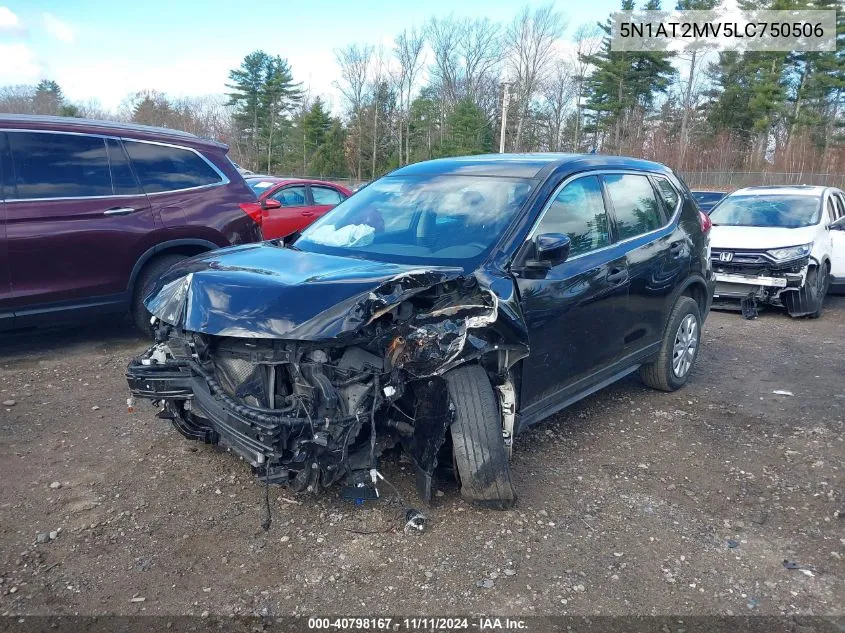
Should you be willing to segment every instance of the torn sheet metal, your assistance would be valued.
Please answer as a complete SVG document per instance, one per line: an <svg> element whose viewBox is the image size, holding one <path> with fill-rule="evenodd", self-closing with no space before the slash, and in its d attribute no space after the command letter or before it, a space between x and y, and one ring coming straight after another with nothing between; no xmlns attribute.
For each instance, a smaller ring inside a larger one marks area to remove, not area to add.
<svg viewBox="0 0 845 633"><path fill-rule="evenodd" d="M399 303L437 284L456 279L464 273L460 268L441 268L421 269L417 267L302 252L277 246L272 243L260 243L218 250L177 265L161 277L144 303L149 311L167 323L189 331L221 336L234 336L246 338L279 338L316 341L332 339L348 335Z"/></svg>
<svg viewBox="0 0 845 633"><path fill-rule="evenodd" d="M220 250L188 261L171 269L157 284L145 304L160 321L156 345L128 366L127 377L132 395L160 402L164 414L185 437L223 445L249 462L266 482L285 483L299 491L316 491L344 478L351 485L364 481L382 453L401 446L415 463L418 492L426 502L431 498L432 477L454 413L441 376L454 367L486 357L493 383L502 383L509 367L528 354L528 339L512 279L480 271L469 275L459 268L424 268L300 252L268 243Z"/></svg>

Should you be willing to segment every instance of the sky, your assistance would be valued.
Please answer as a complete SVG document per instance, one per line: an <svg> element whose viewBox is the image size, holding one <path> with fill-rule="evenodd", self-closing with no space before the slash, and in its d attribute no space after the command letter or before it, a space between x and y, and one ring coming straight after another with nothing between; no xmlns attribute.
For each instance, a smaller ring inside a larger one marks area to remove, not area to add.
<svg viewBox="0 0 845 633"><path fill-rule="evenodd" d="M394 36L407 27L422 27L431 16L487 17L494 21L510 22L522 6L541 6L547 0L426 0L422 1L312 0L305 2L254 0L238 2L214 0L145 0L125 2L110 0L0 0L0 85L35 84L43 78L57 81L70 101L97 101L105 109L116 111L125 96L144 89L155 89L176 97L224 94L229 70L237 67L245 55L257 48L289 60L295 77L314 96L321 95L337 109L341 97L333 84L339 75L333 51L353 42L381 44L390 52ZM619 6L618 0L557 0L556 7L566 17L568 38L580 24L602 22Z"/></svg>

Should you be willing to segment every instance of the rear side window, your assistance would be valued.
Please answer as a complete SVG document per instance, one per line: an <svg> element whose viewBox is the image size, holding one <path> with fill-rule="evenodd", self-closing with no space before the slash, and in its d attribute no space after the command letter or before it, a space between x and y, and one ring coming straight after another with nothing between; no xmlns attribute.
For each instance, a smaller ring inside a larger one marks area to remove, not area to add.
<svg viewBox="0 0 845 633"><path fill-rule="evenodd" d="M27 132L8 132L7 136L12 156L12 168L7 175L7 199L38 199L72 197L112 196L112 185L104 138L80 135Z"/></svg>
<svg viewBox="0 0 845 633"><path fill-rule="evenodd" d="M124 144L145 193L154 193L186 189L216 184L222 182L221 176L201 157L196 153L187 149L149 143L124 140Z"/></svg>
<svg viewBox="0 0 845 633"><path fill-rule="evenodd" d="M619 239L622 240L638 236L659 228L663 222L659 204L649 180L646 176L627 174L603 176L613 207Z"/></svg>
<svg viewBox="0 0 845 633"><path fill-rule="evenodd" d="M108 157L112 176L113 189L116 195L132 195L142 193L130 165L129 159L121 145L120 141L113 139L106 139Z"/></svg>
<svg viewBox="0 0 845 633"><path fill-rule="evenodd" d="M566 235L571 239L570 257L590 252L610 244L608 219L602 198L601 185L597 177L592 176L576 179L565 186L555 197L542 219L538 228L538 233L557 233Z"/></svg>
<svg viewBox="0 0 845 633"><path fill-rule="evenodd" d="M315 206L316 205L337 205L345 198L337 191L327 187L315 186L311 186L311 190Z"/></svg>
<svg viewBox="0 0 845 633"><path fill-rule="evenodd" d="M658 176L653 176L658 188L658 189L665 203L668 214L671 217L677 207L680 198L679 194L673 185L665 178Z"/></svg>

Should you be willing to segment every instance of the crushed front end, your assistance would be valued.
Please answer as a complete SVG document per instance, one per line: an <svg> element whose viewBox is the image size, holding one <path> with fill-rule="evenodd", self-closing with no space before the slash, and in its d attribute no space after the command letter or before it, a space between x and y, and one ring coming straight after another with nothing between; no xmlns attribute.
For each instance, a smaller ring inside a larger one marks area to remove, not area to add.
<svg viewBox="0 0 845 633"><path fill-rule="evenodd" d="M415 463L418 493L426 502L430 498L432 476L453 415L443 375L447 370L469 361L486 363L492 376L506 376L508 367L527 353L527 344L515 341L496 294L473 277L412 272L388 279L341 302L342 311L334 304L306 321L288 322L288 336L256 337L244 318L237 328L230 324L213 333L184 328L186 322L210 323L208 314L189 314L201 306L198 276L192 272L162 285L151 302L160 315L155 328L156 343L129 364L126 375L132 397L149 399L160 406L160 417L168 418L185 437L224 447L246 460L259 476L273 483L287 484L297 491L317 491L343 479L351 487L369 480L381 453L400 446Z"/></svg>
<svg viewBox="0 0 845 633"><path fill-rule="evenodd" d="M171 419L176 428L188 438L220 445L236 453L273 482L290 484L295 490L318 490L355 471L367 472L378 455L406 437L412 437L414 429L407 421L405 382L394 380L385 371L384 360L358 346L341 348L291 341L218 337L186 332L163 324L158 331L162 340L128 366L127 378L133 397L150 398L162 406L161 416Z"/></svg>
<svg viewBox="0 0 845 633"><path fill-rule="evenodd" d="M793 308L800 309L800 291L806 286L808 269L811 261L809 250L790 254L784 259L777 258L768 250L737 250L713 248L711 252L712 263L716 285L714 295L714 303L718 304L737 300L759 302L771 305L787 307L792 314Z"/></svg>

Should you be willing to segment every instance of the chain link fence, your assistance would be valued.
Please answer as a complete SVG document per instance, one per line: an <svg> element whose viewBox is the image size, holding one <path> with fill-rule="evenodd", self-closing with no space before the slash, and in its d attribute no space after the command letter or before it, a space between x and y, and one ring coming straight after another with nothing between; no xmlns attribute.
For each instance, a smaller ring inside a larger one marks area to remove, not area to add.
<svg viewBox="0 0 845 633"><path fill-rule="evenodd" d="M845 189L845 174L831 174L796 172L752 172L730 171L725 172L711 171L682 171L680 174L692 190L731 191L745 187L754 186L793 185L815 185L832 186Z"/></svg>

